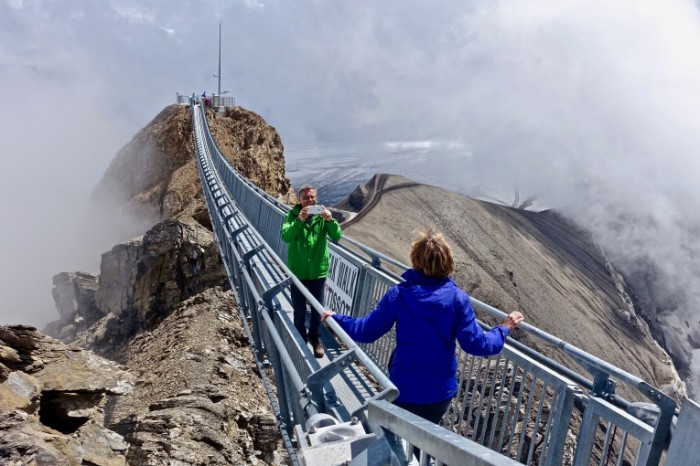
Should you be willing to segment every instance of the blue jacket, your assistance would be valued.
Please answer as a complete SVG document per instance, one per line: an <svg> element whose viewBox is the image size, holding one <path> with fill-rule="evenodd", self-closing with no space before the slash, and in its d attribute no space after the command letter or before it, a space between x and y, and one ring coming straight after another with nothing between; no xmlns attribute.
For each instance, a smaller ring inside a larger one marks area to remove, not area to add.
<svg viewBox="0 0 700 466"><path fill-rule="evenodd" d="M457 377L456 340L467 353L482 356L496 354L502 349L510 330L500 325L485 333L478 324L468 295L450 277L435 280L409 268L403 275L405 281L389 289L372 312L360 319L334 313L333 317L356 342L369 343L377 340L396 325L396 348L389 366L389 376L401 393L396 401L408 403L427 404L443 401L453 397L457 391Z"/></svg>

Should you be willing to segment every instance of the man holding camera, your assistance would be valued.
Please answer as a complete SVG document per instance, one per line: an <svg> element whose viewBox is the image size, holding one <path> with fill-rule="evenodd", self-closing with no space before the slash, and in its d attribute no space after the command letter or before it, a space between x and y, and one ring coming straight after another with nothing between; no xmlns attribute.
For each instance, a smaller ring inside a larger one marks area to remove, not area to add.
<svg viewBox="0 0 700 466"><path fill-rule="evenodd" d="M287 262L290 269L320 304L324 305L325 283L329 268L328 235L334 242L342 238L342 231L337 221L333 219L330 211L322 206L317 205L317 192L313 186L305 185L299 189L299 203L286 214L281 231L282 240L289 244ZM308 334L306 328L306 298L296 286L292 285L290 289L294 315L294 325L305 342L310 341L313 348L314 356L320 359L325 354L319 338L320 315L312 309Z"/></svg>

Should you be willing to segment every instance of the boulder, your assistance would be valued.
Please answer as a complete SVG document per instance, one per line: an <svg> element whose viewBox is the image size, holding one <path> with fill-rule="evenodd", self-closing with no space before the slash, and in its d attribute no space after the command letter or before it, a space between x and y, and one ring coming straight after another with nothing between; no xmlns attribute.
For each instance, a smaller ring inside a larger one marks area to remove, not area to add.
<svg viewBox="0 0 700 466"><path fill-rule="evenodd" d="M61 272L53 277L54 287L52 291L55 304L60 316L59 320L53 323L45 332L65 340L72 340L78 332L88 327L104 315L98 310L95 301L95 294L98 287L98 276L84 272Z"/></svg>

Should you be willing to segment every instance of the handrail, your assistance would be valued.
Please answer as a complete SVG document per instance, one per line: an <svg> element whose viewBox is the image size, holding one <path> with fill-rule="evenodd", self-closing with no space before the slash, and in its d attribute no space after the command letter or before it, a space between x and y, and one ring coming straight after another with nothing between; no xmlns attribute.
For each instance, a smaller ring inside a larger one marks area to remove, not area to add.
<svg viewBox="0 0 700 466"><path fill-rule="evenodd" d="M369 405L368 417L370 425L373 425L373 430L383 437L388 437L392 434L404 439L412 445L426 451L429 455L440 458L444 463L453 466L519 466L521 463L496 453L492 450L484 447L479 444L464 438L437 425L385 401L371 401ZM381 464L393 464L388 461Z"/></svg>

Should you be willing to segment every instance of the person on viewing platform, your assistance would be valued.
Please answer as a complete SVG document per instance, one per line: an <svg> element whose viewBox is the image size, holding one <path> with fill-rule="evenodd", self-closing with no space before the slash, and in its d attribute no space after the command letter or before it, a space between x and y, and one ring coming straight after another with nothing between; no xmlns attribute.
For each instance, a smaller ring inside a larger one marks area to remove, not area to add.
<svg viewBox="0 0 700 466"><path fill-rule="evenodd" d="M300 188L299 199L301 203L294 206L286 215L281 229L281 239L289 245L287 262L289 268L320 304L324 304L325 283L329 269L328 236L335 242L342 237L342 231L339 224L332 216L329 210L321 206L316 207L317 193L313 186L305 185ZM315 357L319 358L323 357L324 351L319 339L320 314L312 309L308 334L306 328L306 316L307 300L296 286L292 285L290 289L294 315L294 324L304 341L311 343ZM321 212L314 215L314 211Z"/></svg>
<svg viewBox="0 0 700 466"><path fill-rule="evenodd" d="M501 351L508 335L525 319L520 312L511 312L501 325L485 333L478 324L468 295L448 275L454 271L454 260L451 248L441 234L430 228L412 244L410 255L412 267L403 274L405 281L394 286L381 298L372 312L362 318L354 318L326 310L322 316L322 321L329 317L333 318L347 334L357 342L372 343L396 326L396 345L389 362L389 377L399 390L399 395L394 404L437 424L443 417L457 391L457 376L456 341L465 352L480 356L492 355Z"/></svg>

